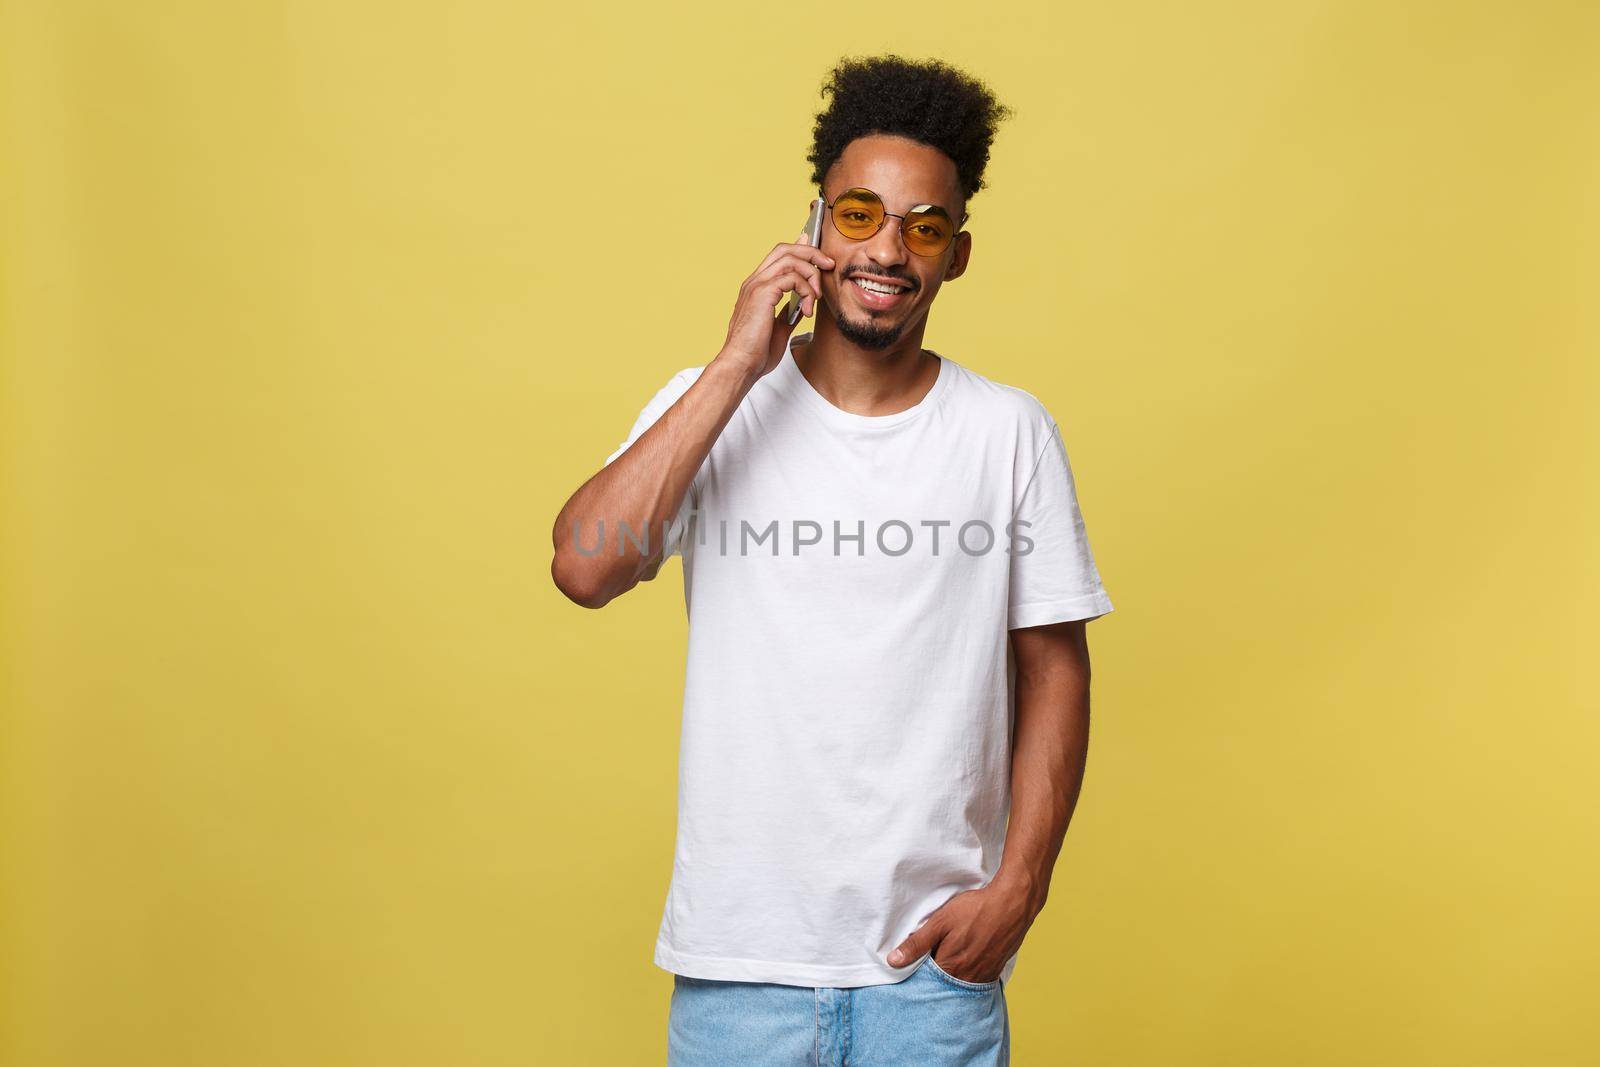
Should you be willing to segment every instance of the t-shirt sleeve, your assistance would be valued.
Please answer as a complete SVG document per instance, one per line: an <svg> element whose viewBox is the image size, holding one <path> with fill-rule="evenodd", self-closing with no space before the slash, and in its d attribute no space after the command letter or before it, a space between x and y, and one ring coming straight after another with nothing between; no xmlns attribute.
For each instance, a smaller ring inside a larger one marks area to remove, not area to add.
<svg viewBox="0 0 1600 1067"><path fill-rule="evenodd" d="M1114 608L1103 586L1089 544L1068 456L1056 422L1049 418L1045 442L1014 510L1008 610L1008 630L1067 621L1092 619L1111 612Z"/></svg>
<svg viewBox="0 0 1600 1067"><path fill-rule="evenodd" d="M688 389L698 377L704 367L694 367L678 371L643 407L623 443L605 459L603 466L608 466L618 458L664 414ZM668 522L666 556L681 554L690 519L698 505L699 476L698 471L676 515ZM605 543L609 551L615 551L620 531L607 529ZM643 537L644 531L629 531L630 539ZM659 535L659 528L650 532L652 538ZM656 575L652 572L643 579L648 580Z"/></svg>

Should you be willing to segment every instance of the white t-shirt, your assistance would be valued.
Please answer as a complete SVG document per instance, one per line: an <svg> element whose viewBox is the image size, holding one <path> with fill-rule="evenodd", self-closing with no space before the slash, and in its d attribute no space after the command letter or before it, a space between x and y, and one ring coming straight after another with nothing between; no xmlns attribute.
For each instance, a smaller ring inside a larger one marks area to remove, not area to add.
<svg viewBox="0 0 1600 1067"><path fill-rule="evenodd" d="M1068 458L1055 421L1036 398L943 358L935 385L915 407L876 418L845 412L816 392L786 351L781 364L754 384L711 449L667 535L682 557L689 628L679 768L677 850L653 961L665 970L697 978L840 987L893 983L909 976L922 960L892 968L887 954L952 895L987 884L999 868L1009 808L1015 668L1006 631L1112 612L1087 541ZM700 376L701 366L679 371L645 406L614 461ZM608 524L605 552L619 542Z"/></svg>

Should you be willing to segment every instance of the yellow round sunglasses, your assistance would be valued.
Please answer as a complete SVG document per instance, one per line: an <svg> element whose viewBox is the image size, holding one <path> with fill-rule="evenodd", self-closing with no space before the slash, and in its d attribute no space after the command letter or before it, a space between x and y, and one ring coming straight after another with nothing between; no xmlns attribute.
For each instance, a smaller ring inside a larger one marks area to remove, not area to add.
<svg viewBox="0 0 1600 1067"><path fill-rule="evenodd" d="M870 189L855 187L842 192L832 203L827 203L825 192L819 189L819 193L832 215L834 227L841 235L852 240L865 240L876 234L890 216L899 219L902 239L907 249L915 254L928 257L937 256L946 250L969 216L963 211L959 223L953 222L948 212L936 204L916 204L903 215L887 212L882 198Z"/></svg>

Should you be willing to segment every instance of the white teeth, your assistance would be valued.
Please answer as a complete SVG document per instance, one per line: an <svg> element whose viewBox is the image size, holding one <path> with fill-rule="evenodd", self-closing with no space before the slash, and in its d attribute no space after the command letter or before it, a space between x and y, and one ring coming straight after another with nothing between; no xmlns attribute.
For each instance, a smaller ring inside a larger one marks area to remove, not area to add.
<svg viewBox="0 0 1600 1067"><path fill-rule="evenodd" d="M861 288L871 292L889 295L897 294L901 290L897 287L859 278L851 280Z"/></svg>

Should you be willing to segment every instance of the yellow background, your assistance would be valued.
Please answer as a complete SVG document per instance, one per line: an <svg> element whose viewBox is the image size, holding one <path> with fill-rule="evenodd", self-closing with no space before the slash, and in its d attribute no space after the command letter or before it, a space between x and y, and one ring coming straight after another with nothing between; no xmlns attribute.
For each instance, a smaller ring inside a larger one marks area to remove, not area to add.
<svg viewBox="0 0 1600 1067"><path fill-rule="evenodd" d="M672 978L649 961L670 869L684 626L679 564L599 613L568 605L548 581L551 520L671 373L716 354L739 281L805 218L809 136L822 75L844 53L944 57L986 79L1011 107L973 211L973 265L935 304L926 343L971 368L1037 394L1063 425L1097 559L1118 611L1092 627L1095 724L1085 796L1008 997L1020 1065L1578 1065L1600 1058L1595 683L1597 439L1592 424L1600 343L1600 9L1591 3L1122 3L591 7L516 3L11 3L0 17L0 328L4 529L0 1060L9 1066L659 1064Z"/></svg>

